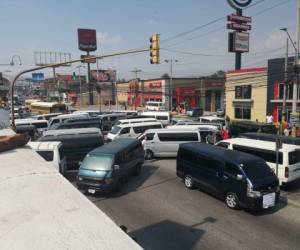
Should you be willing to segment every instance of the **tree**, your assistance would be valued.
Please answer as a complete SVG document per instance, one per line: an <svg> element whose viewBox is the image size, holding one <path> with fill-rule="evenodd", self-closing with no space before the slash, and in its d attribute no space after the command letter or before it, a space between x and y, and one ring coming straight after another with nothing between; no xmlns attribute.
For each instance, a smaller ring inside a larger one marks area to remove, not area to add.
<svg viewBox="0 0 300 250"><path fill-rule="evenodd" d="M165 73L160 77L164 79L170 78L170 77L168 73Z"/></svg>

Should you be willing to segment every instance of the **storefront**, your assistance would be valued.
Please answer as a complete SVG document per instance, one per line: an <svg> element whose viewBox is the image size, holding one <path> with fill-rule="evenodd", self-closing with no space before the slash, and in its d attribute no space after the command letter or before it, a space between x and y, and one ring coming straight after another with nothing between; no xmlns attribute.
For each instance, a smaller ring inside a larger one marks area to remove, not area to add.
<svg viewBox="0 0 300 250"><path fill-rule="evenodd" d="M195 87L177 87L175 93L175 97L173 97L173 107L177 107L178 105L183 106L184 109L188 110L196 107L199 106L200 97L200 93L201 92L197 91Z"/></svg>

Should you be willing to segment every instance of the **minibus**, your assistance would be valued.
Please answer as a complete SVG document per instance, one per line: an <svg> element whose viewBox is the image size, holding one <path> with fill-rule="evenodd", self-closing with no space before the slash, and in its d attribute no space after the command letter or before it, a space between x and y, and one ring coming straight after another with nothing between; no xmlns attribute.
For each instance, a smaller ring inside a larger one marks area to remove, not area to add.
<svg viewBox="0 0 300 250"><path fill-rule="evenodd" d="M232 209L245 208L251 210L259 210L274 207L278 201L280 194L279 183L278 179L272 170L268 166L264 160L256 156L242 152L230 150L212 145L194 142L181 144L178 151L176 171L177 176L182 179L186 188L191 189L198 187L224 200L228 207Z"/></svg>
<svg viewBox="0 0 300 250"><path fill-rule="evenodd" d="M145 111L147 112L143 112L139 115L146 117L149 117L154 118L158 121L160 121L163 125L167 125L170 124L171 120L171 116L169 112L160 112L158 111L154 112L156 111L151 112L149 111Z"/></svg>
<svg viewBox="0 0 300 250"><path fill-rule="evenodd" d="M200 142L201 138L199 130L186 128L187 129L151 129L146 131L139 139L143 141L143 146L145 153L145 157L148 161L154 157L176 157L178 150L180 144L187 142Z"/></svg>
<svg viewBox="0 0 300 250"><path fill-rule="evenodd" d="M80 165L80 166L77 178L77 185L79 189L91 194L95 194L97 192L103 192L120 191L124 183L133 174L137 176L140 174L144 160L144 152L139 140L131 138L121 138L99 147L88 153Z"/></svg>
<svg viewBox="0 0 300 250"><path fill-rule="evenodd" d="M278 173L276 173L276 143L274 142L258 140L243 138L233 138L218 142L216 145L218 146L251 154L258 156L265 160L269 166L277 175L281 184L289 183L300 178L300 146L288 144L282 144L282 148L279 149L278 158Z"/></svg>
<svg viewBox="0 0 300 250"><path fill-rule="evenodd" d="M165 110L165 104L163 102L155 101L147 101L145 107L146 110L153 111L161 111Z"/></svg>
<svg viewBox="0 0 300 250"><path fill-rule="evenodd" d="M117 138L124 137L128 137L137 138L147 130L149 129L162 128L163 128L163 126L161 122L149 122L147 123L139 123L127 124L115 126L114 127L107 135L107 140L110 141L111 141Z"/></svg>

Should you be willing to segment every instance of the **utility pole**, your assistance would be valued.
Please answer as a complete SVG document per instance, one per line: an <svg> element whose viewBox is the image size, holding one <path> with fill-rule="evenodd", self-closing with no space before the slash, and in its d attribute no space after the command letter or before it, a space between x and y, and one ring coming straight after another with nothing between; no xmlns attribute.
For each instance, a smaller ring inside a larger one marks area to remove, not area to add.
<svg viewBox="0 0 300 250"><path fill-rule="evenodd" d="M295 59L295 69L296 77L294 81L293 88L293 99L292 108L292 112L295 113L297 112L297 103L298 95L297 91L298 87L298 70L299 52L300 28L300 0L297 0L297 25L296 29L297 39L297 45Z"/></svg>
<svg viewBox="0 0 300 250"><path fill-rule="evenodd" d="M142 72L142 70L135 68L135 69L130 72L136 73L135 74L135 80L136 80L134 88L135 98L135 111L137 107L137 103L138 87L138 73Z"/></svg>
<svg viewBox="0 0 300 250"><path fill-rule="evenodd" d="M164 61L167 63L170 63L170 75L169 92L169 110L172 111L173 103L173 99L172 101L173 97L173 62L177 62L179 61L175 59L169 59Z"/></svg>
<svg viewBox="0 0 300 250"><path fill-rule="evenodd" d="M282 112L282 116L281 121L284 121L286 118L286 90L288 82L288 48L289 40L287 37L286 46L286 53L285 60L284 77L283 93L283 97Z"/></svg>

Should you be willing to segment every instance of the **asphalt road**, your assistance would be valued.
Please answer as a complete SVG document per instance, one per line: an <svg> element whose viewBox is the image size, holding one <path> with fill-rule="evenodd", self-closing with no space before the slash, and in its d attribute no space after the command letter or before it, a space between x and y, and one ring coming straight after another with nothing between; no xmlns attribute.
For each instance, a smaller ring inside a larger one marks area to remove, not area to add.
<svg viewBox="0 0 300 250"><path fill-rule="evenodd" d="M275 209L257 213L250 213L242 210L236 211L228 209L224 202L198 190L190 190L186 189L180 179L176 178L175 167L175 159L149 161L145 163L142 173L139 177L132 177L125 185L123 191L110 197L96 196L87 196L92 202L109 216L119 225L126 225L130 235L135 237L144 249L185 249L282 249L300 249L300 209L292 206L288 206L283 202L279 203Z"/></svg>

